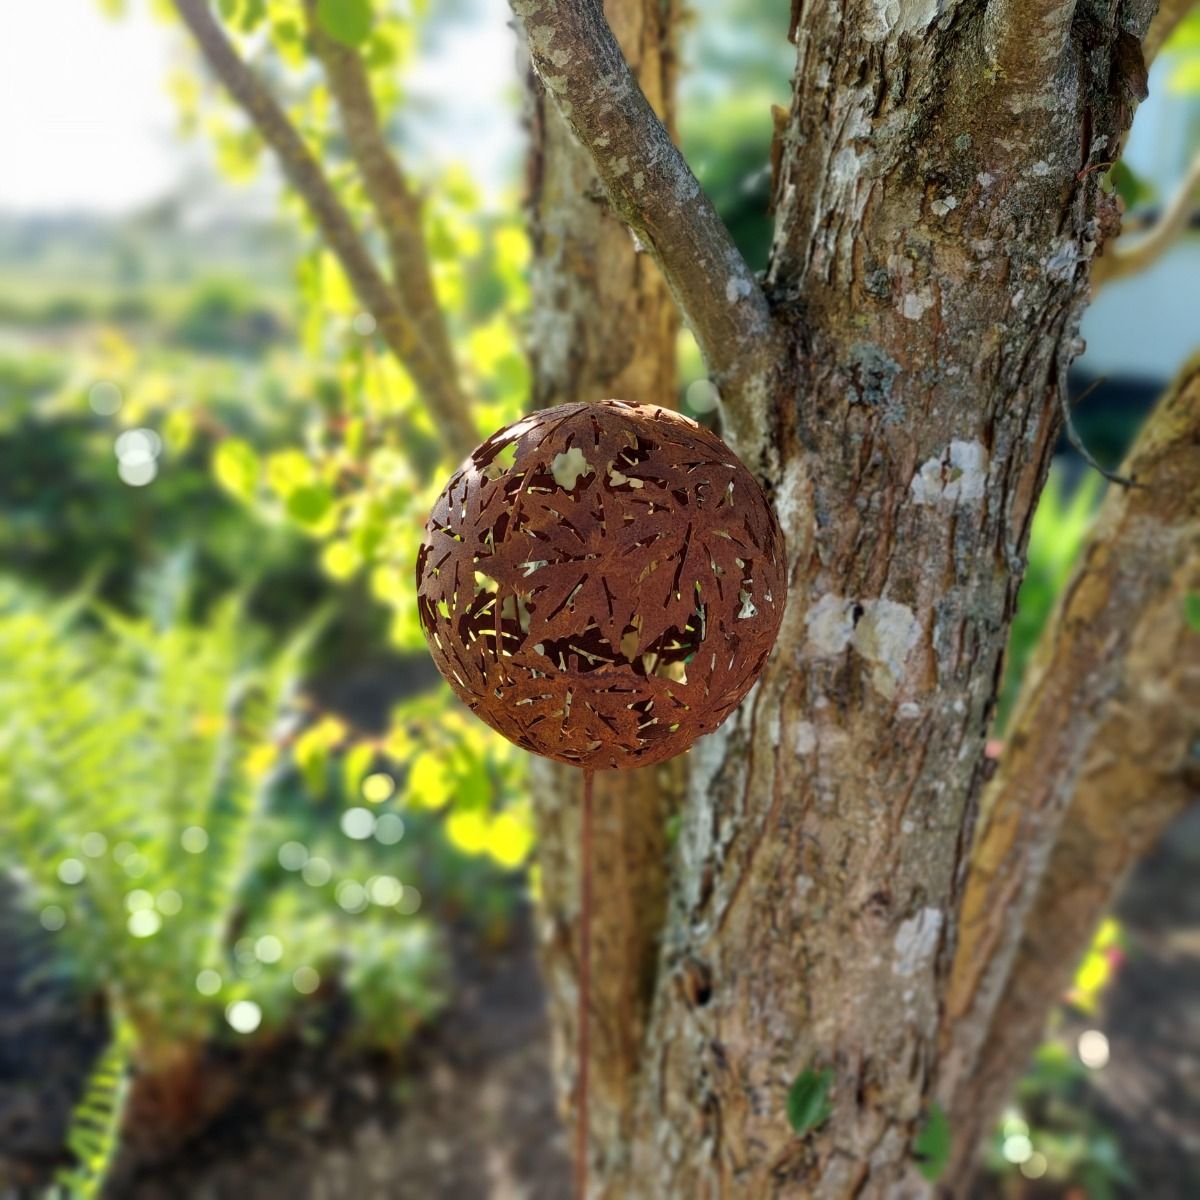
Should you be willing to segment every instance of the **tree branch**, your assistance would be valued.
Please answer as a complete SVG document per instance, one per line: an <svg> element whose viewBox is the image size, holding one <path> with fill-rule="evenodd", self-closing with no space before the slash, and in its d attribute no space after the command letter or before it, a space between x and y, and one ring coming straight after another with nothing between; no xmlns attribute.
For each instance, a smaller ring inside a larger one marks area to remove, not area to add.
<svg viewBox="0 0 1200 1200"><path fill-rule="evenodd" d="M1157 222L1149 230L1132 239L1119 238L1094 261L1092 278L1093 286L1099 287L1145 270L1154 264L1175 242L1188 227L1196 202L1200 200L1200 154L1197 154L1182 181Z"/></svg>
<svg viewBox="0 0 1200 1200"><path fill-rule="evenodd" d="M1175 29L1197 4L1197 0L1160 0L1157 11L1152 19L1143 44L1145 61L1148 67L1154 60Z"/></svg>
<svg viewBox="0 0 1200 1200"><path fill-rule="evenodd" d="M1028 1058L1045 1021L1123 869L1148 844L1189 795L1184 773L1195 767L1193 746L1200 727L1200 640L1186 628L1185 599L1200 586L1200 365L1197 360L1158 407L1125 468L1141 487L1110 490L1089 541L1027 677L997 774L988 788L961 909L960 937L947 996L942 1040L945 1057L937 1089L949 1112L979 1112L984 1123ZM979 1089L987 1089L988 1105L977 1105Z"/></svg>
<svg viewBox="0 0 1200 1200"><path fill-rule="evenodd" d="M509 0L514 12L523 20L536 72L572 129L592 157L614 208L657 260L686 321L695 334L714 382L722 392L733 432L761 427L766 415L761 383L768 365L776 356L778 334L764 293L747 266L724 225L635 80L606 21L599 0Z"/></svg>
<svg viewBox="0 0 1200 1200"><path fill-rule="evenodd" d="M325 239L345 271L361 303L372 314L387 345L410 372L448 449L457 457L465 456L479 441L466 402L434 352L397 293L376 266L355 225L326 178L321 167L268 89L243 62L210 10L207 0L175 0L175 5L209 65L275 153L287 178L303 199Z"/></svg>
<svg viewBox="0 0 1200 1200"><path fill-rule="evenodd" d="M315 0L305 0L309 36L317 58L321 62L337 105L351 153L360 171L366 194L379 220L387 243L394 284L431 355L439 363L445 391L458 393L451 402L464 412L468 411L442 309L435 293L421 221L420 204L382 132L368 76L358 52L335 41L322 29L315 16Z"/></svg>

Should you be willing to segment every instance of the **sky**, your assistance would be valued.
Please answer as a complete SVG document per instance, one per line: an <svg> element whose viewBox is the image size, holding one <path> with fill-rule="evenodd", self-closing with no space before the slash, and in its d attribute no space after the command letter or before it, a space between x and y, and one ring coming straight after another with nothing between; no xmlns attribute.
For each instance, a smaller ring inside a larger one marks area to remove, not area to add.
<svg viewBox="0 0 1200 1200"><path fill-rule="evenodd" d="M180 172L179 152L172 148L173 113L162 84L170 62L170 32L141 14L120 23L104 18L92 0L42 0L38 3L8 4L5 16L5 34L0 44L0 208L49 212L78 208L113 214L154 198L170 186Z"/></svg>
<svg viewBox="0 0 1200 1200"><path fill-rule="evenodd" d="M118 21L103 16L94 0L8 0L0 56L0 210L46 213L83 210L112 216L154 202L182 180L186 169L205 151L199 145L182 146L175 132L175 112L165 88L168 71L188 50L182 32L150 17L144 0L134 0L129 15ZM507 0L475 0L475 15L446 29L408 77L409 96L423 118L413 123L417 152L436 164L464 158L485 190L495 192L509 179L521 145L517 114L506 102L518 83Z"/></svg>

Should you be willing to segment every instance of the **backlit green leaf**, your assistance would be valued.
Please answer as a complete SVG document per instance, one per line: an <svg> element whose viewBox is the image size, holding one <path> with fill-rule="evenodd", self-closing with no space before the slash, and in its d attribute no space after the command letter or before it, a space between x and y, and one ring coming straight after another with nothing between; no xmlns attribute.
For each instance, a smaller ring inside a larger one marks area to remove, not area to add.
<svg viewBox="0 0 1200 1200"><path fill-rule="evenodd" d="M260 462L257 454L249 444L239 439L230 438L220 443L214 455L213 469L219 483L229 491L242 500L251 500L257 489L260 472Z"/></svg>
<svg viewBox="0 0 1200 1200"><path fill-rule="evenodd" d="M371 32L373 19L370 0L318 0L317 17L322 27L330 36L350 47L357 47L367 40Z"/></svg>

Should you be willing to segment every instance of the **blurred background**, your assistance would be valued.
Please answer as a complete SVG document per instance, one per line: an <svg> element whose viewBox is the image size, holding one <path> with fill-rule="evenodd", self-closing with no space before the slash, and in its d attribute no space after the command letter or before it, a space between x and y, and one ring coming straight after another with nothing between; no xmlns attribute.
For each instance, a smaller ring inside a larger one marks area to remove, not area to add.
<svg viewBox="0 0 1200 1200"><path fill-rule="evenodd" d="M523 757L452 703L423 651L410 578L421 524L441 481L435 434L413 390L253 131L211 80L167 3L62 0L7 8L0 66L0 1195L561 1197L568 1179L530 926L532 828ZM1186 817L1127 883L986 1152L989 1196L1200 1196L1200 824ZM422 192L435 281L486 430L518 416L530 398L523 344L529 261L523 215L525 73L506 0L377 3L365 46L388 129ZM1079 434L1102 464L1116 466L1156 398L1200 345L1200 14L1192 14L1156 64L1126 152L1108 181L1126 203L1126 258L1110 257L1083 330L1088 346L1074 380ZM681 52L680 135L689 159L755 268L767 260L771 108L789 97L788 0L693 0ZM996 739L1027 659L1104 486L1064 442L1036 519ZM329 97L310 70L289 0L221 0L223 18L312 144L329 147L333 176L352 212L365 203L339 165ZM679 407L706 421L714 405L695 348L684 335Z"/></svg>

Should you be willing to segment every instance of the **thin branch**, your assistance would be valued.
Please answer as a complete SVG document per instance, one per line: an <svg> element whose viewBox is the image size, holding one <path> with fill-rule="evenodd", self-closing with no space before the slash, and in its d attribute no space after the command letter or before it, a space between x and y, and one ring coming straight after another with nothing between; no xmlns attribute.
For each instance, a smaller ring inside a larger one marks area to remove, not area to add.
<svg viewBox="0 0 1200 1200"><path fill-rule="evenodd" d="M306 0L309 38L317 57L321 62L340 113L350 151L360 171L367 196L376 213L387 243L394 284L433 357L440 362L446 389L459 392L455 405L466 411L453 350L433 284L426 243L422 231L420 205L382 131L368 76L359 52L335 41L321 27L315 16L315 0Z"/></svg>
<svg viewBox="0 0 1200 1200"><path fill-rule="evenodd" d="M777 331L765 296L718 215L636 82L606 21L599 0L509 0L513 10L524 22L532 59L542 83L593 160L614 209L656 258L683 314L694 333L735 426L764 415L745 411L754 407L753 384L773 354Z"/></svg>
<svg viewBox="0 0 1200 1200"><path fill-rule="evenodd" d="M1197 0L1160 0L1157 11L1152 19L1143 44L1145 60L1147 67L1153 62L1164 45L1179 24L1197 6Z"/></svg>
<svg viewBox="0 0 1200 1200"><path fill-rule="evenodd" d="M1141 272L1154 264L1176 241L1187 228L1196 204L1200 199L1200 154L1197 154L1182 181L1157 222L1146 232L1130 240L1118 238L1093 264L1093 286L1098 287Z"/></svg>
<svg viewBox="0 0 1200 1200"><path fill-rule="evenodd" d="M1197 361L1161 402L1125 467L1140 487L1110 491L1025 682L996 776L987 789L960 914L960 932L946 1004L939 1096L955 1112L977 1111L972 1092L983 1086L980 1063L991 1055L1015 1007L1032 1003L1019 981L1046 946L1056 945L1058 979L1077 959L1098 909L1115 885L1104 864L1128 862L1131 850L1120 843L1140 827L1144 845L1175 809L1157 790L1186 768L1200 721L1200 657L1196 635L1186 631L1185 596L1200 587L1200 365ZM1027 1015L1022 1035L1035 1041L1057 993L1047 982L1039 995L1045 1006ZM1013 1051L1002 1072L1007 1082L1023 1064L1032 1044ZM1063 899L1077 892L1091 897L1082 908Z"/></svg>
<svg viewBox="0 0 1200 1200"><path fill-rule="evenodd" d="M287 178L304 200L327 243L343 267L361 303L372 314L387 345L410 372L448 449L457 457L465 456L479 440L455 380L447 380L446 372L397 294L377 267L354 224L316 160L271 93L243 61L210 11L208 0L175 0L175 5L209 65L275 153Z"/></svg>

